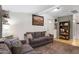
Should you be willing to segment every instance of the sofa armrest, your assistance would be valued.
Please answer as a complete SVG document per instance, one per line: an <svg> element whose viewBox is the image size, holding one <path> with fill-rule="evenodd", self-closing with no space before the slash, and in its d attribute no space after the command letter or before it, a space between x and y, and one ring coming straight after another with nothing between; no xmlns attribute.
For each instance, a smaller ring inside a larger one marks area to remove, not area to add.
<svg viewBox="0 0 79 59"><path fill-rule="evenodd" d="M26 44L26 40L21 40L22 45L23 44Z"/></svg>
<svg viewBox="0 0 79 59"><path fill-rule="evenodd" d="M21 43L24 44L29 44L31 41L31 39L24 39L26 40L21 40Z"/></svg>
<svg viewBox="0 0 79 59"><path fill-rule="evenodd" d="M49 34L50 37L54 37L54 35L53 34Z"/></svg>

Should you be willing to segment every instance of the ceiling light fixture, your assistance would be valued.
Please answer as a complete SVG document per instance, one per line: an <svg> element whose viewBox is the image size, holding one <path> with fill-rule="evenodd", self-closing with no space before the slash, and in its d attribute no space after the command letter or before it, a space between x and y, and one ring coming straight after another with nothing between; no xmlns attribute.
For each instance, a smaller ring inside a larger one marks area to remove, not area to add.
<svg viewBox="0 0 79 59"><path fill-rule="evenodd" d="M60 8L58 7L52 10L54 11L51 12L55 12L60 10Z"/></svg>

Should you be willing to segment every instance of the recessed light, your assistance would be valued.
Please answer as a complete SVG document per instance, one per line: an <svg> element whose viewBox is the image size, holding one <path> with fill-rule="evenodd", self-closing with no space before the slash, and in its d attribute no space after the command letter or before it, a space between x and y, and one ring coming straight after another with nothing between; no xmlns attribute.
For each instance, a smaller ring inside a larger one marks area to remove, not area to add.
<svg viewBox="0 0 79 59"><path fill-rule="evenodd" d="M74 23L77 21L73 20L73 24Z"/></svg>
<svg viewBox="0 0 79 59"><path fill-rule="evenodd" d="M53 22L49 20L49 23L51 23Z"/></svg>

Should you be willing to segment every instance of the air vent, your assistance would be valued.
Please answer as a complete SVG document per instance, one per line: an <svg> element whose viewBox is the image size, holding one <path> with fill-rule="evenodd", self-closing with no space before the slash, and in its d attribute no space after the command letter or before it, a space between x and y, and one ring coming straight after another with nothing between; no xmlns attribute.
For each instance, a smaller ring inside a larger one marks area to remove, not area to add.
<svg viewBox="0 0 79 59"><path fill-rule="evenodd" d="M77 10L74 10L70 11L74 14L79 12Z"/></svg>

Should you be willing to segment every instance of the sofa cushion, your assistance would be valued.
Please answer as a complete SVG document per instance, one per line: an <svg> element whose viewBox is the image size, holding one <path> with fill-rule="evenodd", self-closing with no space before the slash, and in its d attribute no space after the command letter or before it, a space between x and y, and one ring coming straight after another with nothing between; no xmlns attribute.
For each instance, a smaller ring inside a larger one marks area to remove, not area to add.
<svg viewBox="0 0 79 59"><path fill-rule="evenodd" d="M28 44L29 44L29 40L33 40L31 39L26 38L28 37L24 37L24 40L20 42L24 43L23 42L23 41Z"/></svg>
<svg viewBox="0 0 79 59"><path fill-rule="evenodd" d="M23 53L23 54L33 50L33 49L29 44L25 44L22 46L22 50L21 53Z"/></svg>
<svg viewBox="0 0 79 59"><path fill-rule="evenodd" d="M42 37L36 38L33 40L31 41L38 41L49 40L51 39L51 37L45 36L46 37Z"/></svg>
<svg viewBox="0 0 79 59"><path fill-rule="evenodd" d="M35 38L44 37L45 36L45 32L47 31L44 31L40 32L28 32L24 35L27 36L27 34L31 34L33 39Z"/></svg>
<svg viewBox="0 0 79 59"><path fill-rule="evenodd" d="M13 54L21 54L22 47L12 47L11 51L12 51Z"/></svg>
<svg viewBox="0 0 79 59"><path fill-rule="evenodd" d="M26 53L32 51L33 49L29 44L25 44L22 46L22 50L21 53Z"/></svg>
<svg viewBox="0 0 79 59"><path fill-rule="evenodd" d="M41 37L41 32L35 32L35 34L34 38L38 38Z"/></svg>
<svg viewBox="0 0 79 59"><path fill-rule="evenodd" d="M36 43L34 44L38 43L42 43L42 42L50 40L50 38L48 37L38 37L40 38L35 38L35 39L30 41L30 44L33 44Z"/></svg>
<svg viewBox="0 0 79 59"><path fill-rule="evenodd" d="M43 32L34 32L33 37L34 38L44 37L45 35L45 31Z"/></svg>
<svg viewBox="0 0 79 59"><path fill-rule="evenodd" d="M11 52L8 47L5 43L0 43L0 54L11 54Z"/></svg>

